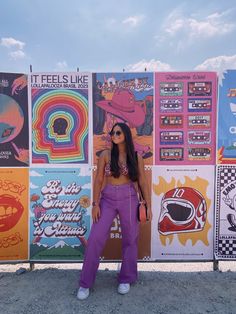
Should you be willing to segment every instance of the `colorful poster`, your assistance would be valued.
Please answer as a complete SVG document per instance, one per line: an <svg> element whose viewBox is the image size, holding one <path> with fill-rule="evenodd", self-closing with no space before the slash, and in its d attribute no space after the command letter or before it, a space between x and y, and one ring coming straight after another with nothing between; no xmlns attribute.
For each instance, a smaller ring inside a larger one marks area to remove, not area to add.
<svg viewBox="0 0 236 314"><path fill-rule="evenodd" d="M30 173L30 259L41 261L57 261L82 260L87 243L88 235L90 231L90 212L91 208L90 204L91 198L91 169L84 165L76 169L68 168L31 168Z"/></svg>
<svg viewBox="0 0 236 314"><path fill-rule="evenodd" d="M27 81L27 75L23 74L5 73L0 73L0 167L24 167L29 165L29 141L28 104Z"/></svg>
<svg viewBox="0 0 236 314"><path fill-rule="evenodd" d="M93 75L93 150L93 163L96 164L100 153L105 149L110 148L111 142L109 133L113 125L117 122L123 122L128 124L131 130L134 141L135 149L143 158L146 164L153 164L153 77L153 73L145 73L97 73Z"/></svg>
<svg viewBox="0 0 236 314"><path fill-rule="evenodd" d="M184 164L189 165L195 165L199 164L204 165L215 165L216 119L217 89L217 77L215 72L164 72L162 73L155 73L155 164L176 165Z"/></svg>
<svg viewBox="0 0 236 314"><path fill-rule="evenodd" d="M217 194L215 224L216 222L215 235L215 255L216 259L236 260L236 166L226 165L224 166L217 166Z"/></svg>
<svg viewBox="0 0 236 314"><path fill-rule="evenodd" d="M200 166L196 167L190 166L171 166L167 167L161 166L154 166L152 175L153 179L152 205L153 211L151 253L151 259L168 260L213 260L213 255L214 203L214 166Z"/></svg>
<svg viewBox="0 0 236 314"><path fill-rule="evenodd" d="M0 171L0 261L19 261L28 260L28 198L29 176L28 168L1 168Z"/></svg>
<svg viewBox="0 0 236 314"><path fill-rule="evenodd" d="M89 163L89 138L88 134L89 130L89 92L91 80L89 73L81 73L40 73L31 75L32 103L32 163L50 164Z"/></svg>
<svg viewBox="0 0 236 314"><path fill-rule="evenodd" d="M219 83L219 102L218 117L219 115L218 124L218 153L217 164L236 164L236 70L227 70L223 75Z"/></svg>

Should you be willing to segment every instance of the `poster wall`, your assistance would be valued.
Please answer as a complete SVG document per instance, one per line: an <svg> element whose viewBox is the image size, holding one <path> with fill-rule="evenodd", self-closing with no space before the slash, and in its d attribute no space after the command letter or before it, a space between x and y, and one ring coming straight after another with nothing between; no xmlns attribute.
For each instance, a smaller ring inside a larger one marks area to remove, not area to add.
<svg viewBox="0 0 236 314"><path fill-rule="evenodd" d="M231 260L236 259L236 166L231 165L217 166L217 180L216 184L217 190L216 212L215 231L215 257L218 259L222 259Z"/></svg>
<svg viewBox="0 0 236 314"><path fill-rule="evenodd" d="M29 127L28 118L28 104L27 81L27 75L23 74L5 73L0 73L0 167L24 167L29 165L29 133L28 129Z"/></svg>
<svg viewBox="0 0 236 314"><path fill-rule="evenodd" d="M88 235L90 231L91 201L91 168L84 165L76 169L68 168L31 168L30 173L30 259L44 261L56 261L83 260L85 248L87 244Z"/></svg>
<svg viewBox="0 0 236 314"><path fill-rule="evenodd" d="M86 73L36 73L31 75L32 109L32 164L52 164L89 163L89 102L90 74Z"/></svg>
<svg viewBox="0 0 236 314"><path fill-rule="evenodd" d="M177 165L181 164L192 165L211 165L215 164L216 122L217 86L217 77L215 72L161 72L155 74L155 164Z"/></svg>
<svg viewBox="0 0 236 314"><path fill-rule="evenodd" d="M28 200L29 176L27 168L0 168L0 261L19 261L28 260Z"/></svg>
<svg viewBox="0 0 236 314"><path fill-rule="evenodd" d="M196 167L190 166L171 166L167 167L159 166L153 166L152 183L152 208L153 214L151 244L151 259L164 260L212 260L213 256L213 239L214 217L214 166L201 166Z"/></svg>
<svg viewBox="0 0 236 314"><path fill-rule="evenodd" d="M223 75L219 83L219 104L218 135L218 153L217 164L236 164L236 70L227 70Z"/></svg>
<svg viewBox="0 0 236 314"><path fill-rule="evenodd" d="M146 165L153 165L153 97L154 93L153 84L153 73L144 73L97 73L93 74L93 164L96 164L99 156L104 149L110 148L111 144L109 133L113 125L117 122L125 122L131 129L132 134L134 141L135 149L143 158Z"/></svg>

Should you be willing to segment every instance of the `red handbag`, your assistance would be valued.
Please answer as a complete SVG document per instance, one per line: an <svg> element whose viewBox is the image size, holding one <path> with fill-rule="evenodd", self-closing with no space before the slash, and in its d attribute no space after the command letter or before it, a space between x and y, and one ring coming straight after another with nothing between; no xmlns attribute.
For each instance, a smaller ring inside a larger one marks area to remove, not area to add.
<svg viewBox="0 0 236 314"><path fill-rule="evenodd" d="M138 196L139 200L138 209L138 221L143 222L144 222L148 221L147 210L147 206L145 200L143 198L141 190L138 184Z"/></svg>

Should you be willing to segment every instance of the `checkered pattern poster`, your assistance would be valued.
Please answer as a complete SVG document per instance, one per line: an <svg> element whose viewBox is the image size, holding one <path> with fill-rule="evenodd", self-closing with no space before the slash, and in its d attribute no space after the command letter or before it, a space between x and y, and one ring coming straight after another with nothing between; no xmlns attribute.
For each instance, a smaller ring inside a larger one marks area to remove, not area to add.
<svg viewBox="0 0 236 314"><path fill-rule="evenodd" d="M153 212L151 246L151 259L154 260L212 260L213 256L214 202L214 184L215 170L214 166L171 166L167 167L161 166L154 166L152 176L152 210Z"/></svg>
<svg viewBox="0 0 236 314"><path fill-rule="evenodd" d="M225 259L229 260L236 259L236 166L227 165L223 166L217 166L217 189L216 212L215 247L215 255L217 259Z"/></svg>

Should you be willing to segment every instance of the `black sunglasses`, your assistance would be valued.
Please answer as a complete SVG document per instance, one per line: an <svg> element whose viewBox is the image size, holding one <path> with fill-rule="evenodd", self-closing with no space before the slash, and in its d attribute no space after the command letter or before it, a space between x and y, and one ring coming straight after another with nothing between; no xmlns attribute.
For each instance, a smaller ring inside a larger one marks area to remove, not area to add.
<svg viewBox="0 0 236 314"><path fill-rule="evenodd" d="M119 130L117 131L112 131L110 132L110 136L116 136L114 135L119 136L123 133Z"/></svg>

